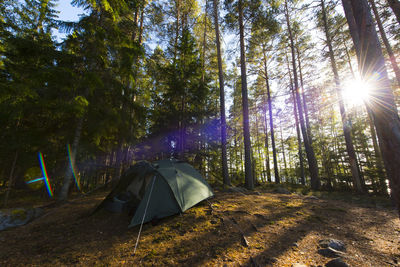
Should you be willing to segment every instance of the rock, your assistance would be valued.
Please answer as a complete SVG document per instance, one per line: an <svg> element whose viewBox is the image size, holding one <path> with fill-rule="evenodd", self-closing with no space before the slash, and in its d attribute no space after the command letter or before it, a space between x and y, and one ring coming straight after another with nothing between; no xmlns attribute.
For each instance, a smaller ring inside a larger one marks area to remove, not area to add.
<svg viewBox="0 0 400 267"><path fill-rule="evenodd" d="M331 239L324 239L319 241L319 246L323 248L331 248L338 251L345 251L346 249L344 242L340 241L341 240Z"/></svg>
<svg viewBox="0 0 400 267"><path fill-rule="evenodd" d="M344 256L345 254L342 252L329 247L327 248L319 249L318 252L321 255L325 257L333 258L340 257Z"/></svg>
<svg viewBox="0 0 400 267"><path fill-rule="evenodd" d="M29 209L20 208L16 209L10 210L6 212L0 212L0 231L3 230L10 228L24 225L38 217L42 215L43 214L43 210L38 208L33 209Z"/></svg>
<svg viewBox="0 0 400 267"><path fill-rule="evenodd" d="M282 194L291 194L291 193L288 189L281 187L279 187L275 189L274 192Z"/></svg>
<svg viewBox="0 0 400 267"><path fill-rule="evenodd" d="M350 266L346 263L340 258L337 258L332 260L327 263L326 263L325 267L348 267Z"/></svg>
<svg viewBox="0 0 400 267"><path fill-rule="evenodd" d="M300 263L296 263L291 265L293 266L291 267L307 267L307 265Z"/></svg>
<svg viewBox="0 0 400 267"><path fill-rule="evenodd" d="M292 244L292 247L298 248L299 247L298 242L297 244L296 242Z"/></svg>

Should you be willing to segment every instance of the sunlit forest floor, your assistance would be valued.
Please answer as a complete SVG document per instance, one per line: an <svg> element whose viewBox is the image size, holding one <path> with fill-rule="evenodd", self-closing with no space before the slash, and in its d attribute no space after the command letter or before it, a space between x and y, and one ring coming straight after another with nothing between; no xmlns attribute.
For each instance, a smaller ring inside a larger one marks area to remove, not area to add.
<svg viewBox="0 0 400 267"><path fill-rule="evenodd" d="M28 265L55 266L70 265L93 266L119 266L125 264L131 266L158 266L162 265L195 266L289 266L296 263L302 263L308 266L323 265L330 260L317 253L319 240L329 238L343 240L347 249L344 261L353 266L396 266L400 258L400 222L395 211L387 204L368 198L346 194L338 195L325 193L319 194L318 198L299 194L277 194L268 189L257 188L257 192L238 193L218 191L215 197L196 206L183 214L170 217L159 221L156 226L149 223L144 225L136 255L132 256L139 227L128 229L129 217L124 214L114 214L104 211L88 216L108 192L99 192L86 197L77 197L62 205L51 205L45 208L45 214L25 226L10 229L0 232L0 266L19 266ZM243 237L248 241L248 247L245 243Z"/></svg>

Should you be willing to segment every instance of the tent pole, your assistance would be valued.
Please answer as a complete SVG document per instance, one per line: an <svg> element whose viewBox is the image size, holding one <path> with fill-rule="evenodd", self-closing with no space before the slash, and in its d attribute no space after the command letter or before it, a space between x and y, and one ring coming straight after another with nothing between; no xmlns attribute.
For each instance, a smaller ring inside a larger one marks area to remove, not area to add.
<svg viewBox="0 0 400 267"><path fill-rule="evenodd" d="M156 174L153 178L153 180L150 191L148 200L147 201L144 213L140 227L138 234L138 235L135 246L134 251L132 256L134 256L136 252L137 247L139 242L140 236L142 229L142 228L146 214L150 200L154 184L156 178Z"/></svg>

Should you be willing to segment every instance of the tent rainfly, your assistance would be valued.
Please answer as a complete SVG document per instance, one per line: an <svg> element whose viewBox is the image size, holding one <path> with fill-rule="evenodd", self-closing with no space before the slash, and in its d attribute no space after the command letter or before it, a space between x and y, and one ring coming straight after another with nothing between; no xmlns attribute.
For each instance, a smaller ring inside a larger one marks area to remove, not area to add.
<svg viewBox="0 0 400 267"><path fill-rule="evenodd" d="M174 159L168 159L150 163L146 161L142 161L130 167L122 176L118 184L97 208L96 211L102 208L115 212L129 211L133 215L129 227L141 224L143 219L146 222L180 213L185 211L203 200L213 196L211 188L198 171L194 169L191 165L185 162Z"/></svg>

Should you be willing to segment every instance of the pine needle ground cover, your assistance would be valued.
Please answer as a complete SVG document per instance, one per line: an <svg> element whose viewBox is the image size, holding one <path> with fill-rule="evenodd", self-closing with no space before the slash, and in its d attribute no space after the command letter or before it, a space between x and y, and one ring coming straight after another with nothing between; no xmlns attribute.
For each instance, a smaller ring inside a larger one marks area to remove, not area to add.
<svg viewBox="0 0 400 267"><path fill-rule="evenodd" d="M317 253L319 240L328 238L339 239L346 244L346 253L343 259L351 266L395 266L400 259L399 240L400 222L395 213L391 208L378 205L371 201L362 203L350 195L346 201L337 200L330 198L305 196L298 194L281 194L264 191L257 193L237 193L217 192L214 198L201 203L182 214L160 220L155 226L150 223L144 225L136 255L132 255L139 227L128 229L129 217L125 214L114 214L103 211L89 216L95 207L106 196L105 192L82 198L77 198L65 204L46 208L43 216L24 226L0 232L0 266L23 266L27 265L54 266L76 265L81 266L119 266L123 265L136 266L224 266L291 266L297 262L310 266L322 265L331 260Z"/></svg>

